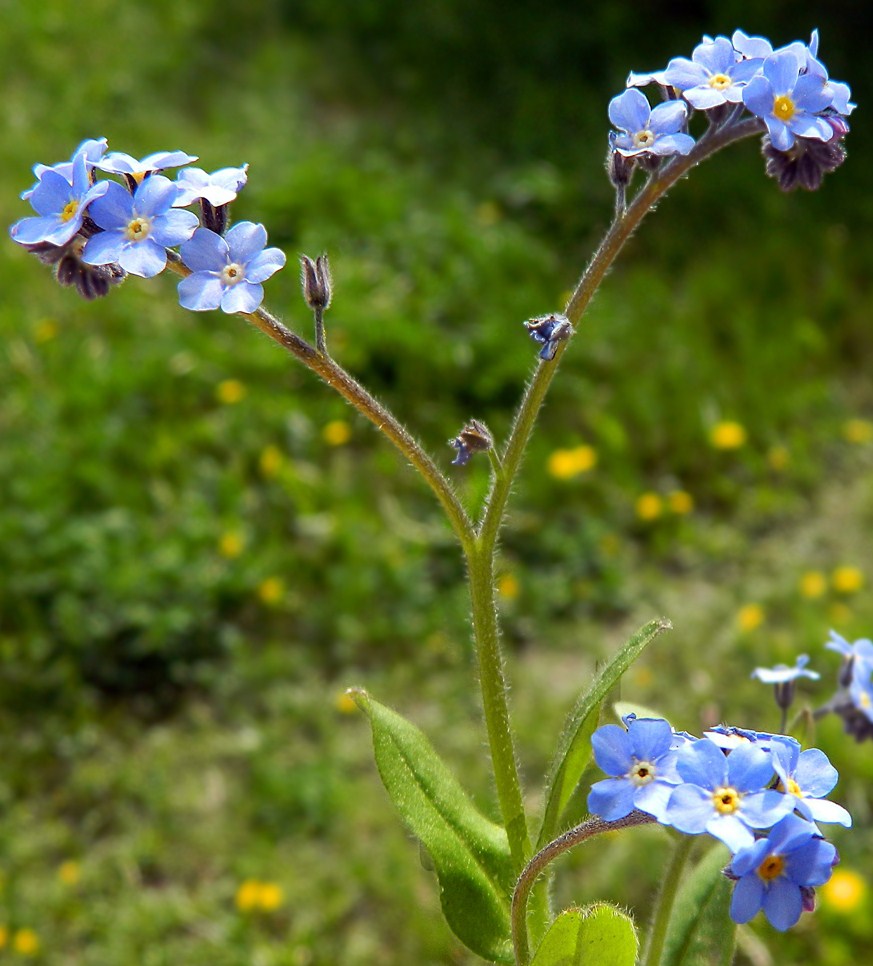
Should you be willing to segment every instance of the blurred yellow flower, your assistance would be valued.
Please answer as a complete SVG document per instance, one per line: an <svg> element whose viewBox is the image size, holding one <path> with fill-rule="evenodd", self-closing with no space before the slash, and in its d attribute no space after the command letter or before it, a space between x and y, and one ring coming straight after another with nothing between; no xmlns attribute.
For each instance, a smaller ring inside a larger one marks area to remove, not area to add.
<svg viewBox="0 0 873 966"><path fill-rule="evenodd" d="M767 454L767 462L771 469L776 472L781 472L786 468L790 461L790 453L786 446L777 445L770 448Z"/></svg>
<svg viewBox="0 0 873 966"><path fill-rule="evenodd" d="M334 420L327 423L322 430L322 438L328 445L336 447L342 446L348 443L351 438L351 429L348 423L342 420Z"/></svg>
<svg viewBox="0 0 873 966"><path fill-rule="evenodd" d="M39 345L50 341L57 337L59 329L58 325L53 319L44 319L37 323L34 333L35 340Z"/></svg>
<svg viewBox="0 0 873 966"><path fill-rule="evenodd" d="M248 912L258 907L260 900L261 885L258 881L251 879L247 879L242 882L238 888L236 894L235 901L237 909L242 912Z"/></svg>
<svg viewBox="0 0 873 966"><path fill-rule="evenodd" d="M269 606L275 605L281 601L284 595L285 590L284 583L281 578L273 576L265 579L260 583L257 589L257 595L261 602Z"/></svg>
<svg viewBox="0 0 873 966"><path fill-rule="evenodd" d="M799 583L799 589L802 596L811 599L816 599L824 595L827 589L827 577L820 571L811 570L803 573L800 578Z"/></svg>
<svg viewBox="0 0 873 966"><path fill-rule="evenodd" d="M346 691L341 691L336 694L335 701L335 706L338 711L343 714L354 714L359 710L357 705L352 696Z"/></svg>
<svg viewBox="0 0 873 966"><path fill-rule="evenodd" d="M547 472L556 479L566 480L591 470L597 463L597 451L592 447L584 444L573 448L557 449L551 453L547 462Z"/></svg>
<svg viewBox="0 0 873 966"><path fill-rule="evenodd" d="M854 912L861 904L865 898L867 891L867 881L858 873L849 869L837 869L833 873L829 881L818 890L822 903L837 912L844 913Z"/></svg>
<svg viewBox="0 0 873 966"><path fill-rule="evenodd" d="M220 382L216 388L216 397L218 401L226 405L232 405L240 402L246 396L246 388L240 380L232 379L228 379Z"/></svg>
<svg viewBox="0 0 873 966"><path fill-rule="evenodd" d="M284 894L282 888L277 883L269 882L262 882L260 886L259 904L261 909L268 912L277 910L283 903L284 899Z"/></svg>
<svg viewBox="0 0 873 966"><path fill-rule="evenodd" d="M873 421L859 418L854 418L846 421L843 425L843 436L849 442L855 444L864 444L873 441Z"/></svg>
<svg viewBox="0 0 873 966"><path fill-rule="evenodd" d="M660 495L654 492L649 491L640 495L635 502L635 511L636 515L640 520L647 521L651 521L656 519L662 515L663 509L663 501Z"/></svg>
<svg viewBox="0 0 873 966"><path fill-rule="evenodd" d="M66 860L58 868L58 877L63 884L70 886L76 885L79 881L81 877L81 873L79 864L72 860Z"/></svg>
<svg viewBox="0 0 873 966"><path fill-rule="evenodd" d="M35 931L29 928L23 928L16 931L13 937L12 944L13 949L20 955L29 956L35 955L39 950L39 939Z"/></svg>
<svg viewBox="0 0 873 966"><path fill-rule="evenodd" d="M240 556L244 548L244 543L242 535L239 531L228 531L220 536L218 548L220 554L227 559L233 559Z"/></svg>
<svg viewBox="0 0 873 966"><path fill-rule="evenodd" d="M262 475L267 478L272 478L277 475L284 461L283 454L277 446L271 444L265 447L262 451L259 458L259 468Z"/></svg>
<svg viewBox="0 0 873 966"><path fill-rule="evenodd" d="M740 448L745 444L747 437L745 428L739 423L735 421L722 421L715 424L710 431L710 443L714 448L722 450L731 450Z"/></svg>
<svg viewBox="0 0 873 966"><path fill-rule="evenodd" d="M857 593L864 585L864 574L857 568L853 566L840 566L835 569L831 575L832 585L836 592L847 595Z"/></svg>
<svg viewBox="0 0 873 966"><path fill-rule="evenodd" d="M505 599L511 600L518 597L520 590L520 585L518 579L512 573L507 573L500 576L497 580L497 590L499 595Z"/></svg>
<svg viewBox="0 0 873 966"><path fill-rule="evenodd" d="M760 626L765 621L765 613L761 605L754 603L749 603L740 608L737 615L737 624L740 630L745 633L751 632Z"/></svg>
<svg viewBox="0 0 873 966"><path fill-rule="evenodd" d="M694 502L692 497L688 492L681 490L674 490L668 494L667 501L669 508L674 514L681 515L685 515L691 513L694 508Z"/></svg>

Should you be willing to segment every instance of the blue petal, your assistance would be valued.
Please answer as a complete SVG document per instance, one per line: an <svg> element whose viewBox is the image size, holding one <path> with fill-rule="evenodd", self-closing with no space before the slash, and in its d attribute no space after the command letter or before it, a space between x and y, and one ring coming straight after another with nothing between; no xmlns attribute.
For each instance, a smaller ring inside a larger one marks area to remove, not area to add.
<svg viewBox="0 0 873 966"><path fill-rule="evenodd" d="M591 743L596 763L607 775L618 776L626 774L632 765L632 746L627 730L617 725L608 724L599 728L592 734Z"/></svg>
<svg viewBox="0 0 873 966"><path fill-rule="evenodd" d="M613 125L620 130L629 131L636 131L644 129L647 125L651 111L648 101L643 93L635 88L631 88L611 100L609 104L608 113L609 118Z"/></svg>
<svg viewBox="0 0 873 966"><path fill-rule="evenodd" d="M183 307L192 311L202 311L218 309L220 305L223 292L223 287L218 277L206 272L198 272L182 280L178 286L178 290L180 303Z"/></svg>
<svg viewBox="0 0 873 966"><path fill-rule="evenodd" d="M133 216L133 198L121 185L115 182L109 182L106 190L102 197L94 200L89 207L89 214L98 226L107 230L125 228Z"/></svg>
<svg viewBox="0 0 873 966"><path fill-rule="evenodd" d="M247 265L246 279L251 282L256 283L263 282L285 266L286 260L284 252L277 248L273 247L265 250L258 255Z"/></svg>
<svg viewBox="0 0 873 966"><path fill-rule="evenodd" d="M246 264L262 251L267 241L267 232L263 225L247 221L234 224L226 236L231 261Z"/></svg>
<svg viewBox="0 0 873 966"><path fill-rule="evenodd" d="M253 313L263 301L264 293L263 287L259 284L253 284L244 279L226 291L222 298L221 307L225 313Z"/></svg>
<svg viewBox="0 0 873 966"><path fill-rule="evenodd" d="M605 821L614 821L631 813L634 809L634 786L627 780L615 778L609 778L596 783L592 786L587 802L588 809L592 814L597 815Z"/></svg>
<svg viewBox="0 0 873 966"><path fill-rule="evenodd" d="M772 880L764 894L762 905L765 915L773 927L780 931L785 931L797 923L802 912L802 897L799 887L783 877Z"/></svg>
<svg viewBox="0 0 873 966"><path fill-rule="evenodd" d="M742 924L751 920L761 908L764 897L764 888L762 880L753 872L751 875L745 876L736 883L731 901L730 912L731 919L738 924Z"/></svg>
<svg viewBox="0 0 873 966"><path fill-rule="evenodd" d="M191 238L182 244L180 250L180 255L185 265L194 272L202 272L206 271L219 272L227 265L229 261L227 244L221 236L204 227L196 228Z"/></svg>
<svg viewBox="0 0 873 966"><path fill-rule="evenodd" d="M164 247L156 242L150 237L142 241L126 245L121 249L117 262L127 273L150 279L163 271L166 266L166 252Z"/></svg>
<svg viewBox="0 0 873 966"><path fill-rule="evenodd" d="M81 258L86 264L99 265L111 264L117 261L125 243L125 239L120 228L108 231L103 231L91 237L86 243L82 252Z"/></svg>

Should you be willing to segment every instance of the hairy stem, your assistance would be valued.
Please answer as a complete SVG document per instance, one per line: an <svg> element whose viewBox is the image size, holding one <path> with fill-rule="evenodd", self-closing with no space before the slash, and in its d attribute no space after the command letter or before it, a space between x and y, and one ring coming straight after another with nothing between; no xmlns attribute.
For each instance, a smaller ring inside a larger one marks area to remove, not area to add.
<svg viewBox="0 0 873 966"><path fill-rule="evenodd" d="M672 856L661 884L647 941L645 954L643 958L643 966L658 966L662 956L668 928L674 904L683 872L694 841L693 837L686 835L679 835L676 839Z"/></svg>

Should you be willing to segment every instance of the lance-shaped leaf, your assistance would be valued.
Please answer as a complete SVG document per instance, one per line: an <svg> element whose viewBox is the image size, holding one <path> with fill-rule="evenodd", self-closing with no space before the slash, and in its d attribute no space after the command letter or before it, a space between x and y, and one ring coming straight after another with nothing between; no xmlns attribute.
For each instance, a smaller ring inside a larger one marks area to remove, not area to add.
<svg viewBox="0 0 873 966"><path fill-rule="evenodd" d="M591 758L590 738L598 722L600 708L606 696L625 672L654 638L664 630L673 628L669 620L662 618L649 622L633 635L608 664L601 669L588 689L581 694L566 721L546 782L546 804L536 848L540 849L555 837L562 813Z"/></svg>
<svg viewBox="0 0 873 966"><path fill-rule="evenodd" d="M451 929L471 950L490 962L513 963L510 936L510 903L515 881L506 832L481 814L422 732L400 715L375 701L364 690L350 689L349 693L371 721L376 763L386 789L409 830L418 837L431 858L439 881L442 910Z"/></svg>
<svg viewBox="0 0 873 966"><path fill-rule="evenodd" d="M552 924L534 956L531 966L634 966L638 949L638 940L633 922L625 913L613 906L603 903L597 903L583 909L573 908L563 911Z"/></svg>
<svg viewBox="0 0 873 966"><path fill-rule="evenodd" d="M674 902L661 957L661 966L680 966L702 962L731 963L735 931L729 917L731 885L721 871L731 860L726 848L719 843L707 852L683 883Z"/></svg>

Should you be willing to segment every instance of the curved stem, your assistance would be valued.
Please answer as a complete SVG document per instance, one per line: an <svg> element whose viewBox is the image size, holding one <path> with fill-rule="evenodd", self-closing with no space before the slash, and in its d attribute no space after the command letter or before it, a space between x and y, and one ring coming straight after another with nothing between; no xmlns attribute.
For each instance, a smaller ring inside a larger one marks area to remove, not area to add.
<svg viewBox="0 0 873 966"><path fill-rule="evenodd" d="M517 966L528 966L530 955L526 923L528 900L532 888L540 873L557 857L575 846L599 834L656 822L655 817L639 811L634 811L625 817L611 822L596 818L591 818L571 829L547 845L530 860L519 877L513 895L511 911L512 937Z"/></svg>
<svg viewBox="0 0 873 966"><path fill-rule="evenodd" d="M761 122L755 117L740 122L710 128L697 142L688 155L677 157L649 179L623 213L618 212L608 231L577 285L565 309L565 313L575 330L603 279L627 241L646 215L672 186L699 163L728 144L761 131ZM561 342L553 360L540 362L528 386L518 410L502 459L504 470L502 477L495 477L478 530L483 541L492 545L496 542L509 494L538 414L568 342Z"/></svg>
<svg viewBox="0 0 873 966"><path fill-rule="evenodd" d="M672 911L683 871L694 842L693 837L686 835L678 835L669 865L662 880L643 959L643 966L656 966L660 963Z"/></svg>
<svg viewBox="0 0 873 966"><path fill-rule="evenodd" d="M458 538L465 550L472 546L474 535L472 522L448 481L432 459L393 414L365 390L359 383L325 352L319 351L285 326L274 316L262 307L252 313L239 313L262 332L292 354L308 368L318 375L375 425L415 467L428 484L443 507ZM168 268L184 278L191 273L176 253L168 251Z"/></svg>

